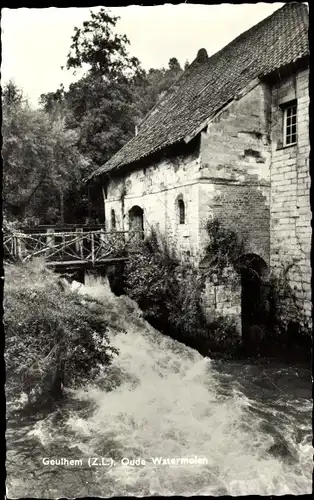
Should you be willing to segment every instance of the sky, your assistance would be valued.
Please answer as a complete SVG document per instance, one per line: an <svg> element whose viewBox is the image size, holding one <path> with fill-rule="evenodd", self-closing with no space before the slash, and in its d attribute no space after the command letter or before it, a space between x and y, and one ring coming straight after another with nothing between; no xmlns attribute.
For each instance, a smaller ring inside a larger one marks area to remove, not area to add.
<svg viewBox="0 0 314 500"><path fill-rule="evenodd" d="M110 11L121 18L116 27L116 31L127 36L130 41L129 52L140 60L145 69L167 66L170 57L176 57L183 67L186 60L192 62L200 48L205 47L209 56L215 53L244 31L248 29L284 5L283 3L273 3L202 5L184 3L177 5L166 4L157 6L143 6L131 5L127 7L111 7ZM98 11L100 7L86 8L59 8L51 7L39 9L29 8L12 9L6 8L1 10L1 37L2 47L1 80L2 85L12 78L23 91L33 106L37 106L40 94L56 90L62 82L66 88L82 74L73 75L74 72L60 69L65 65L75 25L80 27L84 21L89 19L89 10Z"/></svg>

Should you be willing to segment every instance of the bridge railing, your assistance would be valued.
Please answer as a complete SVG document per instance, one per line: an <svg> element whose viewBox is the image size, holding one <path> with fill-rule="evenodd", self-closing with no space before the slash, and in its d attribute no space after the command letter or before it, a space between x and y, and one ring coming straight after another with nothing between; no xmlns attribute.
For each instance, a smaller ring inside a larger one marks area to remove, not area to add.
<svg viewBox="0 0 314 500"><path fill-rule="evenodd" d="M90 231L85 228L77 228L71 231L57 231L53 228L49 228L42 232L14 232L4 236L4 250L5 256L9 256L15 260L25 262L36 257L43 257L49 262L59 262L80 263L89 262L95 264L113 257L120 257L126 253L131 248L136 248L138 244L143 238L143 233L139 231L119 231L105 232L103 229Z"/></svg>

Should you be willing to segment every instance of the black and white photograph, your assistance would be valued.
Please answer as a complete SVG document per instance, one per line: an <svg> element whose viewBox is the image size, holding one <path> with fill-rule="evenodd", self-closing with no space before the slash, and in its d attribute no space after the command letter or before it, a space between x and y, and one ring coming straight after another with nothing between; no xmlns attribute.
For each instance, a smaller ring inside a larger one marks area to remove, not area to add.
<svg viewBox="0 0 314 500"><path fill-rule="evenodd" d="M185 2L175 4L63 7L5 7L1 9L2 174L3 302L5 388L6 499L40 499L77 498L307 495L312 493L313 455L311 240L309 105L309 2L196 4Z"/></svg>

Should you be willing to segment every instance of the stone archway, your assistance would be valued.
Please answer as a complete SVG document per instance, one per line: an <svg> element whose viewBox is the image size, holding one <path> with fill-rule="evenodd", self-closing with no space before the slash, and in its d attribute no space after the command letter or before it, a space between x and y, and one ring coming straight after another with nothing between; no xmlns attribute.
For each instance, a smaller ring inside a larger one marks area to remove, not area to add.
<svg viewBox="0 0 314 500"><path fill-rule="evenodd" d="M259 337L261 332L267 328L269 320L269 296L268 269L267 265L262 258L255 254L245 254L237 262L236 267L241 277L241 312L242 334L243 340L250 344L255 341L258 341L257 337Z"/></svg>
<svg viewBox="0 0 314 500"><path fill-rule="evenodd" d="M144 212L142 208L136 205L129 210L129 230L132 231L137 231L141 232L141 238L145 237L144 236Z"/></svg>

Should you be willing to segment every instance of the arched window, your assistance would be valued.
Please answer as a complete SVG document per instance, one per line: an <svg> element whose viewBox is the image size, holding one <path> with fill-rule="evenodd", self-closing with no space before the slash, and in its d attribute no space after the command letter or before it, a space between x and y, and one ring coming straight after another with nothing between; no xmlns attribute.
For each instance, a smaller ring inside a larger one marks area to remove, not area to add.
<svg viewBox="0 0 314 500"><path fill-rule="evenodd" d="M116 229L116 218L114 209L112 209L111 212L111 228L112 230Z"/></svg>
<svg viewBox="0 0 314 500"><path fill-rule="evenodd" d="M133 206L129 211L129 227L130 231L134 231L139 234L136 236L142 239L144 238L144 222L143 217L144 213L142 208L138 206Z"/></svg>
<svg viewBox="0 0 314 500"><path fill-rule="evenodd" d="M185 208L184 201L181 199L179 199L178 202L178 212L179 224L185 224Z"/></svg>

